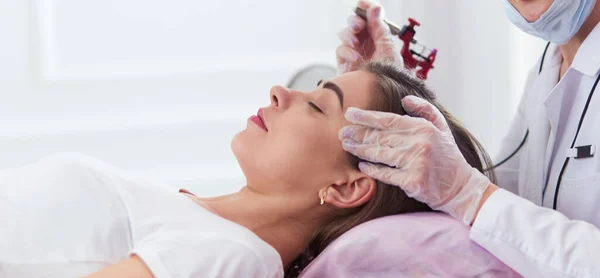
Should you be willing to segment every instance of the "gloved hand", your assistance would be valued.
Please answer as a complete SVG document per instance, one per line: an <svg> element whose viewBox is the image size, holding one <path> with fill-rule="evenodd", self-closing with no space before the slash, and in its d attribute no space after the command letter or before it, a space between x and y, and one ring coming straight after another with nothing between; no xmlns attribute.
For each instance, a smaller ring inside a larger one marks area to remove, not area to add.
<svg viewBox="0 0 600 278"><path fill-rule="evenodd" d="M357 69L361 59L391 60L403 66L403 60L393 40L393 36L390 31L389 27L383 22L384 17L384 13L381 5L368 0L359 0L358 5L359 8L366 10L367 22L353 13L348 20L348 26L338 33L338 37L341 39L342 43L336 50L336 54L339 74Z"/></svg>
<svg viewBox="0 0 600 278"><path fill-rule="evenodd" d="M487 177L469 165L459 150L449 127L440 111L427 101L414 96L407 96L401 101L406 112L414 117L374 111L366 111L351 107L346 110L346 119L356 125L346 126L340 130L339 137L345 150L365 160L381 164L362 162L358 165L362 172L380 181L401 187L409 196L427 204L433 209L443 211L468 225L472 223L479 207L482 196L486 189L491 183Z"/></svg>

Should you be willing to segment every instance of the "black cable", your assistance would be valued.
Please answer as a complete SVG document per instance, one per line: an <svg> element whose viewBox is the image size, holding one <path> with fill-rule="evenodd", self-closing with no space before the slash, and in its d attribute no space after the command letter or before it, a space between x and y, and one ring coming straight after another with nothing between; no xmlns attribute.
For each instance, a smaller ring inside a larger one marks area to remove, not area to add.
<svg viewBox="0 0 600 278"><path fill-rule="evenodd" d="M496 168L500 166L512 158L523 146L528 138L529 130L527 130L525 135L524 137L517 148L507 157L500 162L486 169L484 169L484 171L488 171Z"/></svg>
<svg viewBox="0 0 600 278"><path fill-rule="evenodd" d="M596 80L589 94L578 124L577 130L570 147L571 149L574 147L584 119L586 114L593 95L595 91L597 85L600 80L600 74ZM570 157L566 157L565 162L564 162L558 177L553 203L553 209L556 210L559 190L562 179L562 177L570 159Z"/></svg>
<svg viewBox="0 0 600 278"><path fill-rule="evenodd" d="M509 160L515 155L517 154L519 150L523 147L528 137L529 131L529 129L527 129L524 137L518 147L507 157L500 162L486 169L483 170L485 171L489 171L494 169L500 166ZM541 60L538 72L538 74L540 74L542 70L547 51L550 45L550 42L548 42L545 47Z"/></svg>
<svg viewBox="0 0 600 278"><path fill-rule="evenodd" d="M542 57L540 64L539 71L538 69L538 74L540 74L542 70L544 61L545 59L545 57L547 53L547 51L550 45L550 43L549 41L545 47Z"/></svg>

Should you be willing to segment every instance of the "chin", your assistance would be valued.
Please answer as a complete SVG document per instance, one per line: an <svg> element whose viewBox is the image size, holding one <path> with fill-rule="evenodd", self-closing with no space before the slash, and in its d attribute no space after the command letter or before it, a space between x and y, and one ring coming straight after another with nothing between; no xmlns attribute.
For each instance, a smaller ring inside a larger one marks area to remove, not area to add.
<svg viewBox="0 0 600 278"><path fill-rule="evenodd" d="M255 153L256 147L247 136L243 130L233 137L231 144L231 149L240 167L246 178L248 178L248 173L254 171L249 168L256 167L257 162L256 160L257 154Z"/></svg>
<svg viewBox="0 0 600 278"><path fill-rule="evenodd" d="M231 142L231 148L234 155L241 170L245 177L247 184L271 184L274 179L273 173L274 174L278 173L277 167L270 163L272 160L264 150L257 145L257 140L253 140L254 138L243 131L234 136Z"/></svg>
<svg viewBox="0 0 600 278"><path fill-rule="evenodd" d="M239 163L240 157L244 157L244 154L247 150L244 143L244 131L242 131L238 133L232 138L231 145L231 149L233 153L238 161Z"/></svg>
<svg viewBox="0 0 600 278"><path fill-rule="evenodd" d="M522 13L523 17L529 22L534 22L541 18L541 17L549 8L552 4L552 1L549 2L545 1L547 2L529 3L525 3L524 10Z"/></svg>

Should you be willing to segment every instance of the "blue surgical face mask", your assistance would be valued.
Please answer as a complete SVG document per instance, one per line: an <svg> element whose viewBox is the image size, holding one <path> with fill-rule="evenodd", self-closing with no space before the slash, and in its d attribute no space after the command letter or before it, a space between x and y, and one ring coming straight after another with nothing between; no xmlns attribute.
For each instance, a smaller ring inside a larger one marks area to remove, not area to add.
<svg viewBox="0 0 600 278"><path fill-rule="evenodd" d="M509 20L516 26L523 31L527 33L547 41L561 45L566 43L576 34L590 14L596 4L596 0L555 0L549 8L539 19L534 22L527 22L519 12L506 0L504 0L506 14Z"/></svg>

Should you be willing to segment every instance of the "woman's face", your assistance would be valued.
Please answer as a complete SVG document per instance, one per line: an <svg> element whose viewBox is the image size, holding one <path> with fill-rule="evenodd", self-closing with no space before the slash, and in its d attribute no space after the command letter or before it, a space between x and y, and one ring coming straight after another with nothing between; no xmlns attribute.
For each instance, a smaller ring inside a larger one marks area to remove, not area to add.
<svg viewBox="0 0 600 278"><path fill-rule="evenodd" d="M246 129L238 133L232 141L232 149L247 179L247 186L266 194L282 196L286 195L309 199L312 203L319 201L318 191L331 185L343 185L364 177L348 160L348 154L344 151L338 138L338 131L350 122L345 120L344 113L348 107L368 108L375 79L373 74L363 71L354 71L323 81L311 92L301 92L279 86L273 87L270 92L271 104L258 112L260 118L252 117L248 120ZM261 127L261 119L266 128Z"/></svg>
<svg viewBox="0 0 600 278"><path fill-rule="evenodd" d="M534 22L540 18L542 14L543 14L547 11L554 1L555 0L508 0L510 4L512 4L519 12L528 22Z"/></svg>

